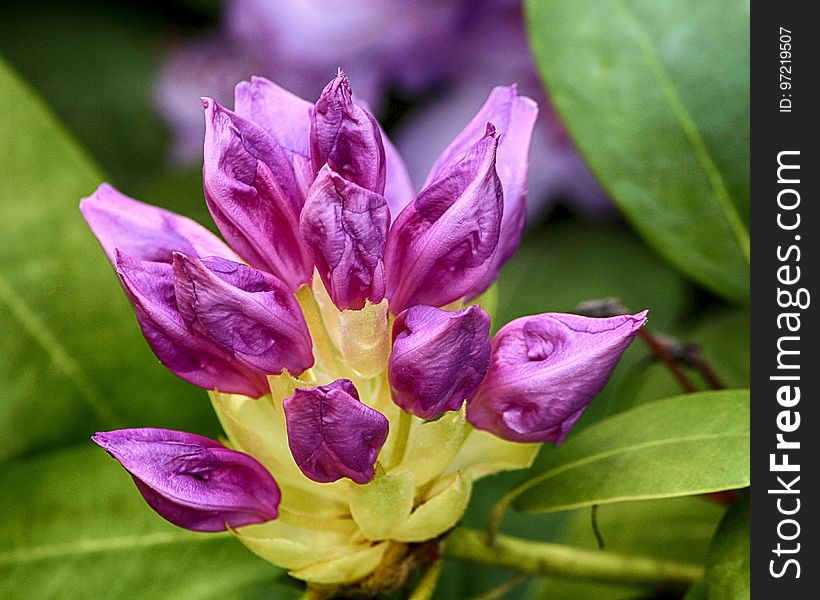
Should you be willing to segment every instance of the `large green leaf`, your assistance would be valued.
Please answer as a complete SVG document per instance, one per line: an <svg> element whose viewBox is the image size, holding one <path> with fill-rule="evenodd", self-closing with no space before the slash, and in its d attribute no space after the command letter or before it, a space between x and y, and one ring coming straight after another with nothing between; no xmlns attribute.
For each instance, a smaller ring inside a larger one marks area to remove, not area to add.
<svg viewBox="0 0 820 600"><path fill-rule="evenodd" d="M0 362L0 462L17 455L72 440L85 439L96 429L128 424L154 425L210 432L217 430L204 393L173 377L160 366L142 340L133 313L119 287L117 279L78 211L79 198L92 192L103 178L31 92L0 60L0 101L5 111L0 123L0 220L3 230L0 239L0 337L3 341Z"/></svg>
<svg viewBox="0 0 820 600"><path fill-rule="evenodd" d="M196 600L243 597L244 591L263 585L268 589L268 597L291 598L276 582L283 572L252 554L228 534L197 534L174 527L155 514L144 502L127 474L99 448L73 448L15 463L0 476L0 515L0 597L10 600L37 599L83 600L95 598L139 600L162 599Z"/></svg>
<svg viewBox="0 0 820 600"><path fill-rule="evenodd" d="M710 600L735 600L750 597L750 511L749 496L747 492L728 510L715 535L710 549L706 574L704 580L706 586L707 596Z"/></svg>
<svg viewBox="0 0 820 600"><path fill-rule="evenodd" d="M729 298L745 301L749 292L748 182L749 132L749 0L658 2L654 0L530 0L527 4L532 47L540 71L554 103L593 171L639 232L670 262L701 284Z"/></svg>
<svg viewBox="0 0 820 600"><path fill-rule="evenodd" d="M608 418L570 437L564 446L542 452L528 479L511 493L514 498L513 507L527 513L546 512L621 501L689 495L749 486L749 393L745 389L684 395L648 403Z"/></svg>

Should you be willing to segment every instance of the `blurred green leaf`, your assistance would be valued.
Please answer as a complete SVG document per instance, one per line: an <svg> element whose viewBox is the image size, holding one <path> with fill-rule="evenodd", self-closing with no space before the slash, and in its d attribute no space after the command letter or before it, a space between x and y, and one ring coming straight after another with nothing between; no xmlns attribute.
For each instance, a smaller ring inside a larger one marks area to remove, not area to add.
<svg viewBox="0 0 820 600"><path fill-rule="evenodd" d="M645 555L663 559L700 563L704 562L713 533L724 511L722 507L699 498L685 497L679 498L609 504L598 509L598 526L608 550L628 554ZM646 590L633 587L608 585L548 578L540 578L532 583L524 596L525 600L622 600L626 598L650 597ZM571 511L571 518L562 542L575 546L595 548L597 543L591 524L590 509Z"/></svg>
<svg viewBox="0 0 820 600"><path fill-rule="evenodd" d="M749 496L747 492L729 509L720 524L713 540L709 553L705 581L707 596L710 600L735 600L750 597L750 513Z"/></svg>
<svg viewBox="0 0 820 600"><path fill-rule="evenodd" d="M749 485L749 393L746 389L683 395L649 403L606 419L572 436L563 446L543 451L529 472L530 478L513 490L513 506L523 513L539 513L621 501L689 495L743 487Z"/></svg>
<svg viewBox="0 0 820 600"><path fill-rule="evenodd" d="M570 312L582 301L615 297L634 310L650 309L650 322L653 327L669 327L691 303L691 290L678 274L655 255L629 231L619 225L602 225L559 223L549 225L525 238L518 251L503 271L499 283L499 312L497 323L503 324L517 317L545 312Z"/></svg>
<svg viewBox="0 0 820 600"><path fill-rule="evenodd" d="M683 342L693 342L698 345L704 358L712 368L724 386L728 388L747 388L750 381L750 347L749 312L744 310L727 311L722 310L707 314L698 320L662 333L671 333ZM621 411L646 402L670 396L681 392L679 384L665 366L659 362L631 365L626 374L616 382L612 394L618 399L612 402L612 409ZM699 389L708 389L708 385L693 368L680 367Z"/></svg>
<svg viewBox="0 0 820 600"><path fill-rule="evenodd" d="M0 336L3 340L0 358L0 381L4 382L0 403L0 461L51 445L86 439L97 429L125 425L153 425L211 433L218 429L205 394L166 372L143 342L132 311L119 286L117 278L77 210L80 198L91 193L103 178L33 93L0 60L0 101L6 110L0 126L0 218L4 229L0 242Z"/></svg>
<svg viewBox="0 0 820 600"><path fill-rule="evenodd" d="M553 101L591 168L636 228L659 253L698 283L728 298L746 302L749 292L748 180L749 134L749 0L658 2L651 0L530 0L527 4L531 43L538 66Z"/></svg>
<svg viewBox="0 0 820 600"><path fill-rule="evenodd" d="M179 529L160 518L144 502L127 474L99 448L73 448L14 463L0 475L0 515L0 597L11 600L37 599L83 600L94 598L138 600L142 599L205 600L225 598L262 597L250 593L255 586L264 586L270 597L286 599L297 595L275 581L282 576L282 571L252 554L228 534L200 534Z"/></svg>

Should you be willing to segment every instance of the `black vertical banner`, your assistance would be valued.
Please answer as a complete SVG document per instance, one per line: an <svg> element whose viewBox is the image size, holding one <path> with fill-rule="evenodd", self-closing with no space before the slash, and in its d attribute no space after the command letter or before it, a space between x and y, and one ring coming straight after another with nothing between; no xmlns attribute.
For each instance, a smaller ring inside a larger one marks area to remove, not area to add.
<svg viewBox="0 0 820 600"><path fill-rule="evenodd" d="M752 4L751 33L751 80L752 326L752 525L751 568L753 597L798 600L820 597L820 534L815 526L815 515L820 509L820 475L816 466L820 463L820 417L818 389L820 366L816 351L820 330L814 304L820 302L817 280L817 237L820 233L820 215L818 210L820 173L818 113L820 109L820 40L814 2L758 0Z"/></svg>

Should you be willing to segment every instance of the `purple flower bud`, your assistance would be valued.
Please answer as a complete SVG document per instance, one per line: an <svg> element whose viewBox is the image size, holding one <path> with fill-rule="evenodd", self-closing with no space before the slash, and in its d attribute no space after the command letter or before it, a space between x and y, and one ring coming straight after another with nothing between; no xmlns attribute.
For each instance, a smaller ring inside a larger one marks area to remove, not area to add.
<svg viewBox="0 0 820 600"><path fill-rule="evenodd" d="M380 195L385 191L386 169L385 152L378 124L370 114L353 100L350 85L346 75L340 70L338 74L324 89L314 108L311 119L311 155L314 171L318 172L325 163L347 180Z"/></svg>
<svg viewBox="0 0 820 600"><path fill-rule="evenodd" d="M203 175L206 201L216 224L230 245L248 262L277 276L294 290L309 280L312 274L311 260L298 235L299 216L304 200L303 193L287 155L277 141L260 126L228 110L209 99L203 99L206 115L206 130Z"/></svg>
<svg viewBox="0 0 820 600"><path fill-rule="evenodd" d="M134 307L139 325L147 342L162 363L171 371L186 381L205 389L217 389L226 392L258 397L270 391L263 373L253 371L238 362L215 343L205 338L192 334L187 328L177 308L173 268L170 264L138 261L117 250L115 260L116 270Z"/></svg>
<svg viewBox="0 0 820 600"><path fill-rule="evenodd" d="M120 250L136 260L170 263L174 252L181 252L193 257L214 256L236 259L236 255L217 237L205 228L192 220L169 211L140 202L121 193L108 184L102 184L93 194L80 202L80 210L112 264L116 262L115 249Z"/></svg>
<svg viewBox="0 0 820 600"><path fill-rule="evenodd" d="M277 518L280 499L280 491L274 479L262 465L249 455L229 449L210 439L194 434L162 429L145 428L119 430L94 434L92 439L118 461L131 475L147 503L158 513L173 524L190 530L211 532L269 521Z"/></svg>
<svg viewBox="0 0 820 600"><path fill-rule="evenodd" d="M426 188L404 209L391 226L386 246L387 291L391 312L397 314L411 306L419 304L442 306L460 298L473 288L489 269L498 244L503 208L503 192L494 166L498 138L492 125L487 125L486 135L457 160L441 169L441 176Z"/></svg>
<svg viewBox="0 0 820 600"><path fill-rule="evenodd" d="M313 108L312 104L263 77L252 77L250 82L240 82L235 89L235 110L236 114L257 124L270 134L285 151L296 170L301 163L310 167L310 116Z"/></svg>
<svg viewBox="0 0 820 600"><path fill-rule="evenodd" d="M385 150L386 164L386 177L384 195L389 207L391 216L397 216L407 205L413 199L415 192L411 179L404 161L396 148L386 134L382 131L382 138Z"/></svg>
<svg viewBox="0 0 820 600"><path fill-rule="evenodd" d="M313 365L312 344L308 329L298 304L291 290L275 277L239 263L217 258L198 260L175 253L173 262L175 296L179 312L189 331L200 337L211 340L230 356L249 369L266 374L279 374L285 369L297 376Z"/></svg>
<svg viewBox="0 0 820 600"><path fill-rule="evenodd" d="M285 399L283 405L286 418L289 446L296 463L306 477L323 484L347 477L359 484L366 484L374 478L374 464L380 450L387 438L389 422L382 414L360 402L357 390L349 379L339 379L325 386L296 390L293 395Z"/></svg>
<svg viewBox="0 0 820 600"><path fill-rule="evenodd" d="M385 198L344 179L325 165L320 171L310 190L301 218L301 231L303 238L312 251L316 267L333 301L339 309L362 309L366 299L377 304L385 297L384 249L390 217Z"/></svg>
<svg viewBox="0 0 820 600"><path fill-rule="evenodd" d="M519 96L515 85L494 88L484 105L470 122L439 157L428 175L427 185L439 177L448 164L462 155L483 135L487 122L492 122L500 135L496 161L496 168L504 193L504 208L498 247L489 270L467 295L471 297L478 296L490 286L497 277L500 269L514 253L519 245L526 215L528 160L532 132L538 113L538 108L535 102L526 97Z"/></svg>
<svg viewBox="0 0 820 600"><path fill-rule="evenodd" d="M456 312L447 311L428 306L414 306L397 316L393 329L393 349L389 360L388 371L393 401L405 410L423 419L435 419L445 412L459 410L465 400L472 398L487 371L490 357L490 316L476 305Z"/></svg>
<svg viewBox="0 0 820 600"><path fill-rule="evenodd" d="M645 322L647 311L631 316L627 315L609 318L591 318L568 314L550 313L516 319L503 327L494 337L489 370L475 397L468 403L467 418L477 428L487 430L502 438L517 442L562 442L589 403L602 389L623 352Z"/></svg>

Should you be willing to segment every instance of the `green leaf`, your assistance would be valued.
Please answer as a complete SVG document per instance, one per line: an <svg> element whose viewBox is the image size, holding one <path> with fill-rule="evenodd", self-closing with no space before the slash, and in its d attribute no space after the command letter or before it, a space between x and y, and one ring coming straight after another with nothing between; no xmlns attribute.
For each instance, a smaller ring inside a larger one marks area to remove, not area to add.
<svg viewBox="0 0 820 600"><path fill-rule="evenodd" d="M621 226L583 224L553 223L526 237L519 249L503 271L499 283L499 310L494 325L506 323L517 317L545 312L571 312L579 303L589 300L616 297L635 312L649 307L651 327L669 327L691 304L692 290L676 272L656 256L636 237Z"/></svg>
<svg viewBox="0 0 820 600"><path fill-rule="evenodd" d="M748 0L658 2L651 0L530 0L527 4L531 43L537 64L553 102L592 170L637 230L663 256L693 280L728 298L746 302L749 292L748 178L749 138L749 11Z"/></svg>
<svg viewBox="0 0 820 600"><path fill-rule="evenodd" d="M665 332L673 334L683 341L697 343L704 358L714 371L725 388L748 388L750 381L750 347L749 312L743 310L713 312L696 321ZM624 410L645 402L671 396L681 392L679 383L661 362L649 364L633 364L612 392L617 398L612 407L618 410ZM681 365L682 369L699 389L708 389L709 385L694 369Z"/></svg>
<svg viewBox="0 0 820 600"><path fill-rule="evenodd" d="M1 598L80 600L91 598L146 600L158 598L196 600L243 597L245 590L264 585L269 591L269 597L290 598L276 580L282 577L282 571L252 554L228 534L200 534L179 529L160 518L144 502L127 473L98 448L73 448L18 462L0 475L0 515L0 594Z"/></svg>
<svg viewBox="0 0 820 600"><path fill-rule="evenodd" d="M627 502L602 506L598 509L598 526L607 550L626 554L650 556L659 559L701 563L705 561L712 536L724 510L720 505L698 498L684 497L636 502ZM535 580L524 597L528 600L577 600L605 600L648 597L647 591L633 586L619 586L545 577ZM560 542L590 549L598 546L591 524L590 508L570 512L570 522Z"/></svg>
<svg viewBox="0 0 820 600"><path fill-rule="evenodd" d="M542 452L528 479L510 493L515 508L526 513L548 512L621 501L690 495L749 486L749 394L746 389L684 395L648 403L608 418L570 437L564 446Z"/></svg>
<svg viewBox="0 0 820 600"><path fill-rule="evenodd" d="M0 222L4 223L0 244L0 337L3 341L3 356L0 362L0 462L47 446L85 439L98 429L129 425L154 425L211 433L218 430L205 394L166 372L153 356L141 336L133 314L114 273L80 215L78 205L80 198L91 193L103 178L36 97L0 59L0 100L6 112L0 126Z"/></svg>
<svg viewBox="0 0 820 600"><path fill-rule="evenodd" d="M707 597L711 600L733 600L750 597L750 511L749 496L748 492L730 507L717 530L710 549L704 581L707 589Z"/></svg>

